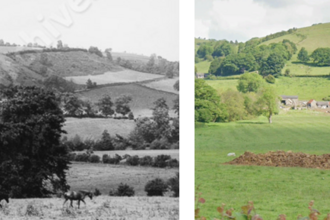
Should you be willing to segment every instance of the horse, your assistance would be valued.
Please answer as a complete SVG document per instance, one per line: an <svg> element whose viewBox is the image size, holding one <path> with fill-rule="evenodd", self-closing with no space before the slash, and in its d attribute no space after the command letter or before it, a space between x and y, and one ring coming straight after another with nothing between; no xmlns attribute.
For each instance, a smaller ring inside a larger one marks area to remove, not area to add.
<svg viewBox="0 0 330 220"><path fill-rule="evenodd" d="M82 190L77 192L73 191L69 191L65 193L64 192L64 197L65 201L64 201L63 205L69 200L71 201L70 206L73 207L72 202L73 204L73 200L78 200L78 208L80 208L80 201L84 202L85 206L86 204L84 200L87 195L92 201L93 193L89 191L84 191Z"/></svg>
<svg viewBox="0 0 330 220"><path fill-rule="evenodd" d="M0 208L2 208L2 206L1 201L4 200L8 203L9 203L9 195L8 194L0 193Z"/></svg>

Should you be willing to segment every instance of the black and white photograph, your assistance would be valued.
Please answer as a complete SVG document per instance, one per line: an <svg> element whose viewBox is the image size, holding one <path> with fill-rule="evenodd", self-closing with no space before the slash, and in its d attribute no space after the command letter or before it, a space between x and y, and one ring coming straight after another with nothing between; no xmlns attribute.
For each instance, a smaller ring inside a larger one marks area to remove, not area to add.
<svg viewBox="0 0 330 220"><path fill-rule="evenodd" d="M179 77L180 73L179 50L179 0L126 0L120 1L104 0L6 0L1 2L0 30L0 220L33 219L95 219L127 220L131 219L174 220L179 219L179 127Z"/></svg>

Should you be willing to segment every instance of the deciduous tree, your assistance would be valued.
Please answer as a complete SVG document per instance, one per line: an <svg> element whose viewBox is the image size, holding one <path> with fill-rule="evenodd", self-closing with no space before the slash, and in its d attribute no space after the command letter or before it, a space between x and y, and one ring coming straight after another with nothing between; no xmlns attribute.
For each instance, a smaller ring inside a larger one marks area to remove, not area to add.
<svg viewBox="0 0 330 220"><path fill-rule="evenodd" d="M51 191L45 186L45 182L49 182L53 187L54 191L56 189L68 190L68 186L66 182L66 173L69 163L67 147L60 145L60 137L63 132L62 128L65 120L54 93L35 87L14 87L1 91L1 94L5 101L1 103L0 126L0 184L3 190L11 193L13 197L42 197L48 195Z"/></svg>

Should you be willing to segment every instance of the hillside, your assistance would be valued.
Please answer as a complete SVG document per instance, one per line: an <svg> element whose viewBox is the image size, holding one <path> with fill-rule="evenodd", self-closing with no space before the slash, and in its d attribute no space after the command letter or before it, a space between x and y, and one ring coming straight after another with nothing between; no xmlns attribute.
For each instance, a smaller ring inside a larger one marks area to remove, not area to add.
<svg viewBox="0 0 330 220"><path fill-rule="evenodd" d="M136 54L131 53L119 52L111 52L113 59L115 60L119 57L126 60L133 61L139 61L145 63L147 63L148 62L150 57L148 56Z"/></svg>
<svg viewBox="0 0 330 220"><path fill-rule="evenodd" d="M312 26L296 29L298 30L293 33L289 34L270 40L263 42L261 45L263 44L268 45L268 44L281 42L283 39L287 39L293 42L297 45L298 49L298 50L303 47L310 53L314 51L316 48L323 47L330 47L330 23L325 23L323 24L317 24Z"/></svg>
<svg viewBox="0 0 330 220"><path fill-rule="evenodd" d="M102 57L83 51L72 51L64 52L41 52L21 54L16 54L10 55L16 62L24 66L28 67L32 70L40 74L45 75L56 75L64 77L65 76L76 76L85 75L92 74L90 75L102 74L108 71L118 71L122 70L122 68L114 64L107 61L106 58ZM47 70L45 73L40 71L43 66L47 66Z"/></svg>
<svg viewBox="0 0 330 220"><path fill-rule="evenodd" d="M257 42L258 46L264 45L268 45L272 43L279 43L286 39L291 41L296 44L298 50L296 54L288 61L283 69L282 73L284 73L285 69L290 69L290 73L293 75L328 75L330 72L330 67L316 67L310 63L304 64L299 62L297 58L297 54L303 46L308 51L309 55L316 49L322 47L330 47L330 23L325 23L323 24L317 24L307 27L299 28L293 31L286 31L287 33L269 40L265 40L268 38L273 38L268 36L279 34L280 32L263 37L251 39L245 43ZM211 40L195 39L195 53L202 44L208 44L213 46L223 41L224 40L214 41L216 40ZM207 73L211 62L202 60L195 64L199 72Z"/></svg>

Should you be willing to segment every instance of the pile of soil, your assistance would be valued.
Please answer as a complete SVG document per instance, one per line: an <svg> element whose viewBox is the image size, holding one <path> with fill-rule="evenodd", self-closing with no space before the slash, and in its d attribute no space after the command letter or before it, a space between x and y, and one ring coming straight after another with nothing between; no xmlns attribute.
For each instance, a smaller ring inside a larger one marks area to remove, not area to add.
<svg viewBox="0 0 330 220"><path fill-rule="evenodd" d="M255 154L251 152L247 152L231 161L225 164L248 165L268 166L293 167L315 168L324 169L330 169L330 154L316 155L311 155L299 152L295 153L290 151L287 152L283 151L279 151L273 152L271 151L264 154Z"/></svg>

